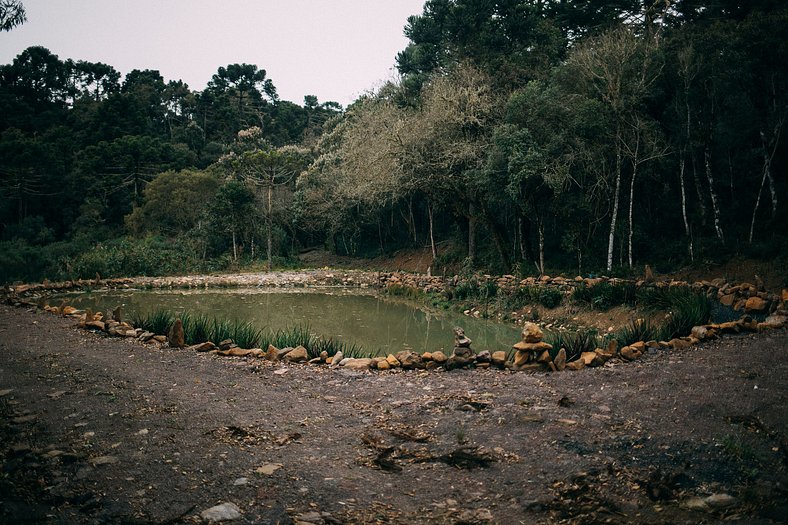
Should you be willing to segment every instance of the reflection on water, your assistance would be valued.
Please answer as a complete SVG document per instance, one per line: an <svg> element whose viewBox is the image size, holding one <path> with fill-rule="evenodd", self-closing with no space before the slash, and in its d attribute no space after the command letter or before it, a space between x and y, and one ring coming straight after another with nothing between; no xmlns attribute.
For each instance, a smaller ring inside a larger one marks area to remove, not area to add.
<svg viewBox="0 0 788 525"><path fill-rule="evenodd" d="M164 309L179 313L184 311L216 317L254 322L255 326L277 329L307 324L315 334L358 344L368 351L378 350L383 354L408 349L419 352L442 350L449 355L453 346L452 327L461 325L472 340L474 350L508 350L520 337L517 329L489 321L471 318L452 312L430 313L408 305L352 290L329 290L234 289L230 290L148 291L132 290L97 292L72 296L69 301L77 308L104 311L122 304L125 318L129 318L135 314Z"/></svg>

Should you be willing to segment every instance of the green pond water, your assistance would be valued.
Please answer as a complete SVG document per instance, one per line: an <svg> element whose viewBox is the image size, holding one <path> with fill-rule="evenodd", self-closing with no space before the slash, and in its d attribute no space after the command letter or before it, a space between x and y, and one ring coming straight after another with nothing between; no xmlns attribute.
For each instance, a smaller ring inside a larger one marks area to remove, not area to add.
<svg viewBox="0 0 788 525"><path fill-rule="evenodd" d="M104 312L121 304L125 320L135 315L165 309L177 313L188 312L213 317L252 322L256 327L274 330L301 325L308 325L313 333L320 336L342 340L362 346L365 351L383 354L409 349L418 352L442 350L449 355L453 347L453 326L462 326L472 341L474 350L509 350L519 339L519 329L487 320L471 318L454 312L429 312L402 302L354 290L324 289L292 290L256 289L153 291L132 290L114 291L100 291L69 296L69 303L78 308Z"/></svg>

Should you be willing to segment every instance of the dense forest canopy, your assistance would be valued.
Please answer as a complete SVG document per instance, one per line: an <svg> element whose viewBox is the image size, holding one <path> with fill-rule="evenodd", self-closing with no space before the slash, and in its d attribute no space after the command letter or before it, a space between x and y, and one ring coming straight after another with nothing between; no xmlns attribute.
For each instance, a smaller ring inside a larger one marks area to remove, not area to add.
<svg viewBox="0 0 788 525"><path fill-rule="evenodd" d="M432 248L435 272L451 264L496 271L625 271L648 262L668 268L736 253L764 256L784 255L788 235L785 122L788 112L788 9L780 0L665 1L427 0L422 13L404 22L409 44L395 57L400 79L362 97L347 108L306 95L302 105L279 99L273 79L255 64L231 64L219 67L204 90L195 92L181 81L167 81L154 69L120 74L111 65L61 58L42 47L30 47L0 70L0 280L79 277L125 273L155 273L217 269L258 261L284 263L305 247L324 246L341 254L370 256L405 248ZM21 19L2 20L4 31L25 21Z"/></svg>

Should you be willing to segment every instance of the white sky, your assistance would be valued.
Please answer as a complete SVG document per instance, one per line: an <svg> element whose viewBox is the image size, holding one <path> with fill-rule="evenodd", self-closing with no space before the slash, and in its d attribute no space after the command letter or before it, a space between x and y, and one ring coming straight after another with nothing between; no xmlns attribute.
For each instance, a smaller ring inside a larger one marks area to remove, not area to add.
<svg viewBox="0 0 788 525"><path fill-rule="evenodd" d="M29 21L8 32L0 32L0 63L6 64L30 45L42 45L64 60L68 58L107 63L124 75L134 69L158 69L167 81L182 79L192 90L202 90L219 67L234 63L252 63L265 70L277 89L280 98L302 104L304 95L316 95L321 103L332 100L345 106L367 90L378 87L383 81L396 77L395 57L408 43L402 32L408 15L421 14L424 0L23 0Z"/></svg>

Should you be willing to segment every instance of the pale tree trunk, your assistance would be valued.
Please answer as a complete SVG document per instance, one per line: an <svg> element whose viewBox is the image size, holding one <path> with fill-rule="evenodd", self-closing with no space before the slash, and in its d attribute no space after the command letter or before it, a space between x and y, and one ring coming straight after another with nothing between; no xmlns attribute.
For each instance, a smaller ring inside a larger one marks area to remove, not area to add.
<svg viewBox="0 0 788 525"><path fill-rule="evenodd" d="M694 261L693 244L691 236L686 207L686 195L684 178L685 168L685 162L684 153L682 150L680 161L680 173L681 205L682 214L685 230L685 234L687 235L688 243L688 250L691 260Z"/></svg>
<svg viewBox="0 0 788 525"><path fill-rule="evenodd" d="M539 218L538 230L539 236L539 269L540 275L544 275L544 268L545 270L544 261L544 222Z"/></svg>
<svg viewBox="0 0 788 525"><path fill-rule="evenodd" d="M776 216L777 206L778 203L771 172L771 166L772 160L776 152L779 141L779 126L771 153L768 150L765 134L762 130L760 134L762 145L762 152L764 161L763 168L763 175L752 217L749 235L749 242L753 243L754 227L757 211L760 203L762 192L767 180L769 181L772 204L771 215L772 219Z"/></svg>
<svg viewBox="0 0 788 525"><path fill-rule="evenodd" d="M616 146L616 180L614 194L614 201L609 236L607 259L607 264L606 269L608 272L612 270L613 260L614 242L615 238L617 217L619 206L619 198L621 181L622 159L622 155L620 141L620 132L617 133Z"/></svg>
<svg viewBox="0 0 788 525"><path fill-rule="evenodd" d="M272 202L273 180L273 176L267 189L267 215L266 219L267 239L267 270L271 272L272 266Z"/></svg>
<svg viewBox="0 0 788 525"><path fill-rule="evenodd" d="M432 257L433 261L437 258L437 252L434 238L433 215L433 209L431 204L429 203L428 208L429 232L431 248Z"/></svg>
<svg viewBox="0 0 788 525"><path fill-rule="evenodd" d="M707 143L704 149L704 156L705 170L708 183L714 217L714 225L716 234L719 240L724 244L724 236L720 220L720 211L715 190L714 189L713 175L711 165L711 152Z"/></svg>
<svg viewBox="0 0 788 525"><path fill-rule="evenodd" d="M236 235L235 229L233 227L232 233L233 253L233 258L234 262L237 262L238 258L237 248Z"/></svg>
<svg viewBox="0 0 788 525"><path fill-rule="evenodd" d="M476 226L477 221L475 215L475 208L473 203L468 204L468 258L475 263L476 259Z"/></svg>
<svg viewBox="0 0 788 525"><path fill-rule="evenodd" d="M628 222L628 264L631 269L633 266L633 250L632 246L633 230L633 212L634 192L639 160L640 134L638 131L637 135L633 161L633 170L630 187L629 199Z"/></svg>

